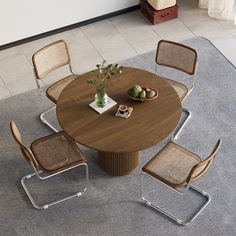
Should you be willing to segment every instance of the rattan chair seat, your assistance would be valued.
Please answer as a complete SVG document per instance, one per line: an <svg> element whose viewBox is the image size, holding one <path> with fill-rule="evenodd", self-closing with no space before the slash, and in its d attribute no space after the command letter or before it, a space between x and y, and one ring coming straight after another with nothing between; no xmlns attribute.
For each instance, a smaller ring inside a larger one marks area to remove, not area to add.
<svg viewBox="0 0 236 236"><path fill-rule="evenodd" d="M77 75L71 75L69 76L68 76L56 82L47 88L46 93L47 97L52 101L55 103L57 103L59 96L65 87L77 77Z"/></svg>
<svg viewBox="0 0 236 236"><path fill-rule="evenodd" d="M35 140L31 145L31 149L40 167L44 172L48 173L52 173L60 171L81 163L85 163L86 161L85 157L82 154L77 146L69 137L65 136L65 133L63 131Z"/></svg>
<svg viewBox="0 0 236 236"><path fill-rule="evenodd" d="M186 149L174 143L171 142L167 145L158 153L143 167L143 171L147 173L172 187L177 188L186 185L186 181L189 174L193 167L197 164L201 162L201 158L197 155Z"/></svg>
<svg viewBox="0 0 236 236"><path fill-rule="evenodd" d="M185 98L188 93L188 87L181 83L174 81L170 79L164 79L167 80L170 85L174 88L179 97L181 101Z"/></svg>

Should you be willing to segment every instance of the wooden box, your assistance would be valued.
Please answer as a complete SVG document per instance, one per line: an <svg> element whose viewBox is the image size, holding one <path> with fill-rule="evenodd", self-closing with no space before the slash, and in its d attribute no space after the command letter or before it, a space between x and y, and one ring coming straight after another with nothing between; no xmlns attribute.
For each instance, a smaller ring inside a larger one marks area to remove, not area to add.
<svg viewBox="0 0 236 236"><path fill-rule="evenodd" d="M147 0L148 3L156 10L160 10L168 8L176 5L176 0Z"/></svg>
<svg viewBox="0 0 236 236"><path fill-rule="evenodd" d="M141 11L146 18L153 24L157 24L171 19L177 18L178 14L178 6L176 5L165 9L159 10L155 10L146 0L142 0L141 3Z"/></svg>

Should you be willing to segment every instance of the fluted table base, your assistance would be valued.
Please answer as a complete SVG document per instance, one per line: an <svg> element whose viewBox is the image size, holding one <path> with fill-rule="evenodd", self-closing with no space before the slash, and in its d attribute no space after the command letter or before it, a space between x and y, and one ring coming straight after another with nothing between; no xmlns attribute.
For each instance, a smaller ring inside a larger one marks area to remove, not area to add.
<svg viewBox="0 0 236 236"><path fill-rule="evenodd" d="M138 165L140 161L140 153L139 151L137 152L124 153L104 152L98 152L98 163L102 169L111 175L116 176L120 176L127 175L133 171Z"/></svg>

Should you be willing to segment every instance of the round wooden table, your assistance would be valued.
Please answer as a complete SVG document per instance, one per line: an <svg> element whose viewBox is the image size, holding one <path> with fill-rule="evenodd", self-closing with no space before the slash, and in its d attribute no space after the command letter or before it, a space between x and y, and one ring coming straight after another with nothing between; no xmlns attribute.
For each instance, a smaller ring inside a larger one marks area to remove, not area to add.
<svg viewBox="0 0 236 236"><path fill-rule="evenodd" d="M102 169L112 175L127 175L138 166L140 159L140 150L145 149L157 144L168 136L177 127L181 114L181 102L175 90L163 79L152 73L136 68L129 68L125 67L122 73L116 77L106 81L106 93L118 104L101 114L99 114L88 105L94 100L96 89L93 85L86 83L86 80L94 78L95 72L93 71L79 76L68 85L62 92L58 100L56 110L59 123L66 133L77 142L88 147L98 151L98 162ZM132 100L127 96L127 90L135 84L140 84L141 86L155 88L159 93L159 97L153 100L141 102ZM130 117L126 119L114 116L119 104L124 104L134 108Z"/></svg>

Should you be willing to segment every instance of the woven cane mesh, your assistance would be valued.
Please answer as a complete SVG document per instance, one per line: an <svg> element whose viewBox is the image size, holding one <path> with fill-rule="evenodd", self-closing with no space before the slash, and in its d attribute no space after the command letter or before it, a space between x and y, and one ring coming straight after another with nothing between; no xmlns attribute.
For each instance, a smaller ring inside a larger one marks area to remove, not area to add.
<svg viewBox="0 0 236 236"><path fill-rule="evenodd" d="M41 79L45 76L50 72L54 70L70 63L70 59L68 51L66 44L63 40L59 40L59 41L52 43L41 49L34 54L32 59L33 61L34 66L37 78Z"/></svg>
<svg viewBox="0 0 236 236"><path fill-rule="evenodd" d="M162 41L159 41L157 50L156 59L157 64L174 68L189 74L192 75L194 74L196 65L197 58L197 54L195 50L191 48L184 45L169 41L164 40L160 40Z"/></svg>
<svg viewBox="0 0 236 236"><path fill-rule="evenodd" d="M10 125L11 131L13 136L17 143L21 143L22 145L22 138L20 133L16 125L12 120L10 123Z"/></svg>
<svg viewBox="0 0 236 236"><path fill-rule="evenodd" d="M180 187L186 184L187 177L192 169L195 165L201 162L200 157L184 148L174 143L170 143L162 149L156 156L143 167L143 171L155 177L169 185L173 187Z"/></svg>
<svg viewBox="0 0 236 236"><path fill-rule="evenodd" d="M220 149L222 142L222 140L218 140L218 141L213 150L210 156L197 165L195 167L189 177L192 177L193 180L195 180L204 174L210 166L214 160L214 159L218 153Z"/></svg>
<svg viewBox="0 0 236 236"><path fill-rule="evenodd" d="M166 8L171 7L175 5L176 5L176 0L147 0L150 5L156 10L161 10Z"/></svg>
<svg viewBox="0 0 236 236"><path fill-rule="evenodd" d="M188 92L188 88L184 85L175 81L167 79L164 80L167 80L170 85L174 88L179 97L181 101L184 99Z"/></svg>
<svg viewBox="0 0 236 236"><path fill-rule="evenodd" d="M78 76L76 75L71 75L67 77L63 79L62 79L48 87L46 91L47 97L55 103L58 101L59 96L65 87L73 80Z"/></svg>
<svg viewBox="0 0 236 236"><path fill-rule="evenodd" d="M36 168L38 165L37 160L35 158L33 154L30 149L23 144L22 140L21 135L16 125L12 120L10 123L10 127L13 137L18 145L19 145L21 151L27 162L33 162Z"/></svg>
<svg viewBox="0 0 236 236"><path fill-rule="evenodd" d="M68 168L68 167L73 166L79 163L86 162L86 160L80 151L77 145L70 139L65 136L63 132L58 132L58 133L50 135L46 137L41 138L37 140L32 143L31 148L41 168L46 172L51 173Z"/></svg>

